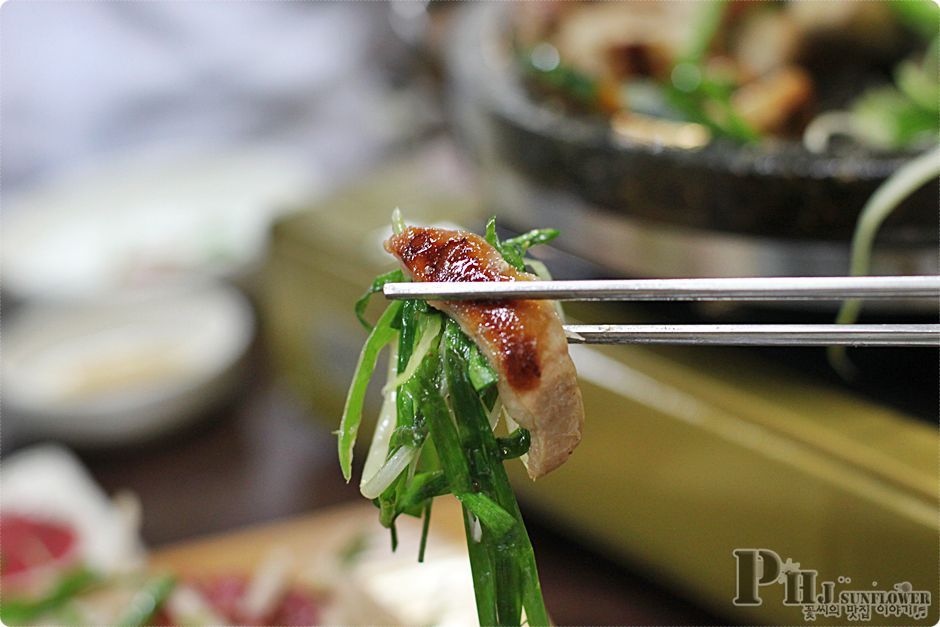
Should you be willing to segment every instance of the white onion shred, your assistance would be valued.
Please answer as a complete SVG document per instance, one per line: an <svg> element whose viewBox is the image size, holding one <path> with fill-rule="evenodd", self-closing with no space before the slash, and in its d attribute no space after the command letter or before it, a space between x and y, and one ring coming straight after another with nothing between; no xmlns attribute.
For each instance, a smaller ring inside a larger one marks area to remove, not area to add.
<svg viewBox="0 0 940 627"><path fill-rule="evenodd" d="M360 486L361 492L364 485L373 478L385 462L388 455L390 439L397 422L397 408L396 404L397 388L393 388L385 393L370 446L364 466ZM391 343L387 378L391 379L395 374L397 362L397 339L393 339Z"/></svg>
<svg viewBox="0 0 940 627"><path fill-rule="evenodd" d="M832 137L839 135L849 137L863 144L864 140L860 135L856 116L849 111L831 111L819 115L807 125L802 138L804 147L811 152L818 154L824 153L828 149Z"/></svg>
<svg viewBox="0 0 940 627"><path fill-rule="evenodd" d="M504 418L506 423L507 431L509 433L511 433L517 429L518 425L508 413L507 411Z"/></svg>
<svg viewBox="0 0 940 627"><path fill-rule="evenodd" d="M241 614L253 621L259 621L272 612L285 593L290 584L290 576L294 563L294 558L291 552L284 546L277 546L269 552L250 580L246 591L237 604Z"/></svg>
<svg viewBox="0 0 940 627"><path fill-rule="evenodd" d="M392 227L394 234L399 235L405 230L405 225L400 208L396 207L393 211L391 217Z"/></svg>
<svg viewBox="0 0 940 627"><path fill-rule="evenodd" d="M417 449L406 446L402 446L396 450L388 460L370 480L360 487L361 494L366 498L373 499L381 495L396 478L407 468L411 461L417 453Z"/></svg>
<svg viewBox="0 0 940 627"><path fill-rule="evenodd" d="M482 536L482 527L479 519L474 515L472 522L471 530L471 534L473 541L477 543L481 542Z"/></svg>
<svg viewBox="0 0 940 627"><path fill-rule="evenodd" d="M449 392L449 388L446 376L442 376L439 385L439 390L442 397L443 398L451 420L455 427L458 427L456 416L452 406ZM446 343L444 335L441 334L439 349L440 355L444 356L446 349Z"/></svg>
<svg viewBox="0 0 940 627"><path fill-rule="evenodd" d="M408 467L408 473L407 480L410 482L415 476L420 458L421 452L423 449L423 445L417 449L416 453L413 457Z"/></svg>
<svg viewBox="0 0 940 627"><path fill-rule="evenodd" d="M421 334L417 344L406 366L405 370L394 379L388 382L383 389L383 394L405 383L414 375L424 358L430 350L434 340L440 331L441 325L441 317L437 315L432 315L423 317L423 323L421 326Z"/></svg>
<svg viewBox="0 0 940 627"><path fill-rule="evenodd" d="M482 528L479 519L471 512L466 508L465 511L467 522L470 532L470 537L474 542L479 543L482 538Z"/></svg>
<svg viewBox="0 0 940 627"><path fill-rule="evenodd" d="M508 412L503 411L504 419L506 424L507 432L511 434L520 426L515 422ZM519 457L520 460L527 469L528 466L528 452Z"/></svg>
<svg viewBox="0 0 940 627"><path fill-rule="evenodd" d="M491 429L495 430L499 422L499 418L503 411L503 405L500 399L498 397L492 409L489 413L488 417Z"/></svg>

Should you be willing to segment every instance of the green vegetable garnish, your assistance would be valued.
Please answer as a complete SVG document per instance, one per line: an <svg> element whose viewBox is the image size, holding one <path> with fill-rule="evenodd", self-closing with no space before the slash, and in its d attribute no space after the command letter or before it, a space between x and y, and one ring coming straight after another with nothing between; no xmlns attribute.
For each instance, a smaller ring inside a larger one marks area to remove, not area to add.
<svg viewBox="0 0 940 627"><path fill-rule="evenodd" d="M862 208L857 221L851 245L850 274L855 277L869 274L874 242L881 225L905 199L924 185L940 176L940 147L934 148L903 165L882 183ZM856 370L848 359L845 346L829 346L826 351L831 366L846 379L852 379ZM862 300L852 299L843 302L836 319L836 324L852 324L857 320L861 310Z"/></svg>
<svg viewBox="0 0 940 627"><path fill-rule="evenodd" d="M366 466L370 471L359 486L378 505L380 522L391 530L395 547L395 521L401 514L424 518L418 559L423 560L433 498L453 493L462 505L478 615L480 625L521 625L524 616L529 625L548 625L548 617L542 597L534 554L503 462L528 452L530 434L522 428L497 439L490 420L501 411L495 384L499 377L470 338L462 332L458 324L419 300L390 303L372 330L360 355L338 435L340 462L345 478L351 477L352 450L360 422L365 390L373 373L379 352L387 344L393 348L384 403ZM554 239L559 233L552 229L536 230L501 242L496 234L495 219L487 223L486 238L512 267L524 270L528 248ZM364 299L388 281L404 279L398 271L378 277ZM362 301L355 306L358 315L366 309ZM399 216L396 232L404 228Z"/></svg>
<svg viewBox="0 0 940 627"><path fill-rule="evenodd" d="M362 325L368 330L372 331L372 326L365 318L365 312L372 295L382 290L383 286L387 283L394 282L402 282L406 279L400 269L378 276L369 288L360 299L356 301L354 309L357 317Z"/></svg>
<svg viewBox="0 0 940 627"><path fill-rule="evenodd" d="M388 307L372 330L363 348L358 361L353 381L348 393L339 431L338 446L340 462L344 477L348 482L351 477L352 452L360 423L366 389L375 367L379 352L397 334L391 325L402 308L401 302L396 302Z"/></svg>
<svg viewBox="0 0 940 627"><path fill-rule="evenodd" d="M709 77L705 67L706 56L724 19L728 4L725 0L715 0L699 4L699 14L694 22L695 26L672 73L673 78L665 88L665 96L668 103L688 120L704 125L717 135L728 137L743 143L756 141L759 137L758 133L742 120L731 104L731 98L735 85L719 82ZM698 80L685 84L674 79L679 68L698 76Z"/></svg>
<svg viewBox="0 0 940 627"><path fill-rule="evenodd" d="M64 574L46 595L38 599L28 600L8 599L6 593L0 605L0 620L7 625L28 623L63 606L67 602L99 581L98 575L83 567L79 567Z"/></svg>
<svg viewBox="0 0 940 627"><path fill-rule="evenodd" d="M583 107L594 110L605 109L603 89L599 81L592 77L574 68L563 63L559 63L549 69L541 68L532 61L532 51L524 51L519 57L521 66L526 73L533 78L541 85L552 91L561 93L573 102Z"/></svg>
<svg viewBox="0 0 940 627"><path fill-rule="evenodd" d="M147 580L140 589L136 592L131 600L130 606L118 620L116 624L120 627L138 627L146 624L170 594L177 583L174 577L167 575L161 575Z"/></svg>
<svg viewBox="0 0 940 627"><path fill-rule="evenodd" d="M866 143L884 149L899 149L924 141L935 140L938 132L938 114L922 108L898 89L888 86L869 90L854 103L852 111L858 122L857 126Z"/></svg>
<svg viewBox="0 0 940 627"><path fill-rule="evenodd" d="M665 91L666 100L689 121L701 124L717 135L727 137L743 143L749 143L758 140L760 135L740 117L731 104L732 89L728 86L720 84L704 77L689 92L672 85L668 86Z"/></svg>
<svg viewBox="0 0 940 627"><path fill-rule="evenodd" d="M898 20L926 39L936 35L940 21L940 8L933 0L894 0L886 3Z"/></svg>
<svg viewBox="0 0 940 627"><path fill-rule="evenodd" d="M900 149L914 146L936 144L940 130L940 76L938 72L938 60L940 56L940 36L935 36L922 60L907 59L897 65L894 75L896 86L886 85L868 90L854 101L852 108L859 134L866 143L881 149ZM912 4L907 0L902 0L896 4Z"/></svg>
<svg viewBox="0 0 940 627"><path fill-rule="evenodd" d="M525 271L525 264L524 257L529 248L536 245L548 243L557 237L560 232L556 229L536 229L510 239L500 241L496 233L495 215L488 220L486 225L485 236L486 241L496 249L510 265L519 271Z"/></svg>
<svg viewBox="0 0 940 627"><path fill-rule="evenodd" d="M682 56L682 62L697 64L703 63L724 18L728 3L724 0L714 0L710 2L705 2L698 5L698 14L693 21L695 27L691 31L689 39L685 44Z"/></svg>

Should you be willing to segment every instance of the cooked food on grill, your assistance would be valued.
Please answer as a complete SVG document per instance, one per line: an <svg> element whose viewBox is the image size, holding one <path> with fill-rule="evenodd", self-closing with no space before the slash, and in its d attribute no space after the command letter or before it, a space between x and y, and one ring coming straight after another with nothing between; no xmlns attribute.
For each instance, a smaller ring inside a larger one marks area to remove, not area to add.
<svg viewBox="0 0 940 627"><path fill-rule="evenodd" d="M655 2L630 0L613 2L522 2L515 7L513 42L529 85L538 96L554 100L573 112L609 114L616 135L632 141L696 148L719 136L747 143L770 137L801 138L810 150L825 150L829 136L846 135L867 148L892 150L935 145L938 131L938 6L929 0L818 3L794 2Z"/></svg>

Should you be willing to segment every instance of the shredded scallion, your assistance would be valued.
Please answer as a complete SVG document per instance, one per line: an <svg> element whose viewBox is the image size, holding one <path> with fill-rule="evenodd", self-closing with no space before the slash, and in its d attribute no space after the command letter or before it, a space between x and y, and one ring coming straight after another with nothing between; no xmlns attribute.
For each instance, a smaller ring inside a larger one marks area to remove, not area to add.
<svg viewBox="0 0 940 627"><path fill-rule="evenodd" d="M503 407L495 387L499 375L457 323L418 300L392 302L371 331L359 359L338 433L340 462L347 481L351 475L352 450L360 424L365 392L381 350L391 343L389 366L380 415L364 468L360 491L379 506L379 521L391 530L393 550L398 544L394 521L402 514L424 518L419 560L424 558L432 501L436 496L454 493L462 506L480 625L521 625L525 619L532 625L548 625L548 618L541 592L533 550L502 461L526 454L530 437L523 429L513 429L508 437L497 438L493 430ZM487 238L513 267L522 270L528 261L525 252L532 246L549 241L559 234L552 229L538 230L500 242L492 219L487 227ZM385 281L405 279L399 270L378 277L355 309L362 316L369 295L381 289ZM406 228L397 209L393 215L393 231L400 234ZM531 268L545 272L544 266L530 263ZM516 426L506 415L506 424Z"/></svg>

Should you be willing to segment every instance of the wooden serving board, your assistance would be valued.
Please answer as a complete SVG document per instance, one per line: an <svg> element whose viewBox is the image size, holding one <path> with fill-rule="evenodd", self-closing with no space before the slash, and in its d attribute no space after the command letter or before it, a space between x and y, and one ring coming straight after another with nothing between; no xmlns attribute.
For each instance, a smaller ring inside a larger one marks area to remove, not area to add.
<svg viewBox="0 0 940 627"><path fill-rule="evenodd" d="M382 542L388 543L388 530L381 527L378 521L378 511L370 502L339 506L311 514L172 545L155 551L149 560L152 569L169 571L184 577L197 577L218 574L249 573L272 551L281 548L287 549L295 557L296 569L300 569L311 560L339 552L359 537L377 538ZM429 547L436 543L457 546L464 545L461 507L454 497L442 497L435 500L430 531ZM420 535L421 521L408 516L400 516L397 525L403 547Z"/></svg>
<svg viewBox="0 0 940 627"><path fill-rule="evenodd" d="M477 624L472 580L465 546L461 507L453 496L435 499L425 562L419 565L417 558L422 522L405 515L397 521L399 545L396 553L391 552L389 531L379 525L377 508L365 502L337 507L308 515L170 546L152 553L150 570L169 572L181 578L194 580L233 576L252 576L268 567L272 558L294 585L313 591L320 597L323 623L358 625L387 624L431 624L441 622L456 626ZM359 556L351 562L341 557L354 545Z"/></svg>

